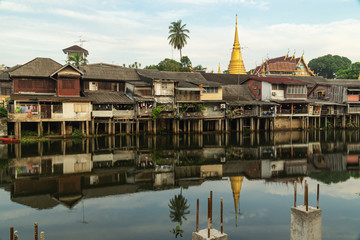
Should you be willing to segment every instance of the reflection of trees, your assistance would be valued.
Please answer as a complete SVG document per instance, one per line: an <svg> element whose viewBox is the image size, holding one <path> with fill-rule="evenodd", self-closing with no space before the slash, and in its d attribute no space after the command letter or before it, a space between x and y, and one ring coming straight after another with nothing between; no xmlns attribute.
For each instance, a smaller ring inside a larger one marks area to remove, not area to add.
<svg viewBox="0 0 360 240"><path fill-rule="evenodd" d="M187 204L187 200L181 193L177 195L176 195L171 199L170 200L168 205L170 209L170 217L173 222L175 222L182 223L182 219L187 220L186 215L190 213L190 210L188 210L190 206Z"/></svg>
<svg viewBox="0 0 360 240"><path fill-rule="evenodd" d="M323 171L325 172L312 173L311 172L310 177L326 184L334 183L343 182L347 181L350 177L356 178L360 178L360 173L357 171L351 171L335 172L331 172Z"/></svg>
<svg viewBox="0 0 360 240"><path fill-rule="evenodd" d="M188 210L190 206L191 205L187 204L187 200L182 194L182 188L180 192L180 193L169 200L169 204L168 205L170 209L170 215L169 215L172 222L177 222L180 224L179 225L172 229L172 231L176 238L180 235L182 237L183 230L179 229L182 224L182 219L187 220L186 215L190 213L190 210Z"/></svg>

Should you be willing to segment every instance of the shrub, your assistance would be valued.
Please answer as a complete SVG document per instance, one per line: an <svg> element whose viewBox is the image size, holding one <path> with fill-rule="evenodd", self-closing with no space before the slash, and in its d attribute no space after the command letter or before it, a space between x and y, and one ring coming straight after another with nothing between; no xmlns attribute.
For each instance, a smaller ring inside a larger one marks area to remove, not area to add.
<svg viewBox="0 0 360 240"><path fill-rule="evenodd" d="M73 131L72 136L83 136L83 134L81 130L79 130L77 129Z"/></svg>
<svg viewBox="0 0 360 240"><path fill-rule="evenodd" d="M7 109L4 107L0 107L0 117L7 117Z"/></svg>

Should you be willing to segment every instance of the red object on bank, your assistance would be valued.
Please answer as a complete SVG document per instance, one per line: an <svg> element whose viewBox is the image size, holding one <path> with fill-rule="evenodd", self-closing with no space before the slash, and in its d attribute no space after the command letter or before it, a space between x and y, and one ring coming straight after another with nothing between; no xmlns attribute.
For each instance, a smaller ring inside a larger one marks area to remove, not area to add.
<svg viewBox="0 0 360 240"><path fill-rule="evenodd" d="M1 138L2 142L5 143L19 143L20 141L20 139L15 139L5 138Z"/></svg>

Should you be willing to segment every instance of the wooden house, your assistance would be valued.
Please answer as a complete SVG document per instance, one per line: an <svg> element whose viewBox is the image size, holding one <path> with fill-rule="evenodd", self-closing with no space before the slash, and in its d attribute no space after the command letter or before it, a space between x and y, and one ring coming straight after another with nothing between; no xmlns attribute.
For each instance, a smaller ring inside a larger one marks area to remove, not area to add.
<svg viewBox="0 0 360 240"><path fill-rule="evenodd" d="M90 99L80 96L80 80L82 72L68 64L63 66L49 58L37 58L10 72L10 76L13 82L14 92L11 96L8 109L8 121L13 124L13 130L16 137L21 137L21 133L22 129L35 130L37 124L37 131L39 136L45 133L49 134L53 131L64 136L73 132L73 128L81 130L84 135L86 126L86 134L89 134L88 124L91 119L91 114L92 108Z"/></svg>
<svg viewBox="0 0 360 240"><path fill-rule="evenodd" d="M90 64L80 67L80 69L83 73L82 79L81 90L84 92L98 91L115 92L124 92L125 88L125 83L128 81L139 81L140 79L135 69L127 68L121 66L102 63L95 64Z"/></svg>
<svg viewBox="0 0 360 240"><path fill-rule="evenodd" d="M304 118L309 115L309 106L310 101L307 100L307 86L309 83L299 80L282 77L257 77L253 76L241 83L247 86L257 100L267 102L273 102L277 104L277 106L274 113L276 117L275 119L273 129L284 129L305 128L305 122ZM293 120L294 116L297 119Z"/></svg>

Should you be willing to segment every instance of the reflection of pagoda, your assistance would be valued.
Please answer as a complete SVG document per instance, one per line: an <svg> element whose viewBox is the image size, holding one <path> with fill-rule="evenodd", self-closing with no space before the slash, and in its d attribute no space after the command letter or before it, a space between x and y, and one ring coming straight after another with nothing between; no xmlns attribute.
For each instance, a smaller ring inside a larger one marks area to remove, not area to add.
<svg viewBox="0 0 360 240"><path fill-rule="evenodd" d="M234 177L230 177L231 186L233 194L235 210L236 225L237 227L237 216L239 201L241 189L242 183L244 177L242 176L236 176Z"/></svg>

